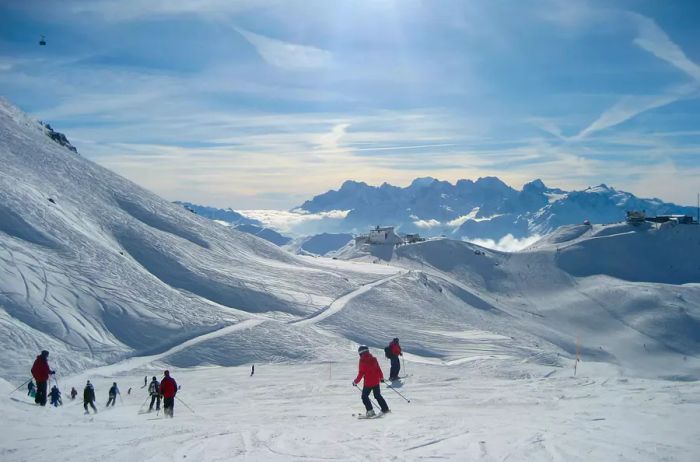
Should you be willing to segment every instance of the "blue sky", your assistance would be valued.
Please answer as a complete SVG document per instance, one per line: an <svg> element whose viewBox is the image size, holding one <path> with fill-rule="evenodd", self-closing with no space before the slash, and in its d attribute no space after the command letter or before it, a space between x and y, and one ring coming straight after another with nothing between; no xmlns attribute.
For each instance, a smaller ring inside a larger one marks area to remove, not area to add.
<svg viewBox="0 0 700 462"><path fill-rule="evenodd" d="M205 0L182 2L171 0L5 1L0 4L0 94L27 112L63 131L85 156L166 197L240 209L263 208L287 209L348 179L405 185L416 177L429 175L446 180L494 175L516 187L537 177L549 185L569 189L604 183L635 193L690 205L700 187L700 2L540 0L536 1L282 0ZM47 47L37 46L41 33L46 35Z"/></svg>

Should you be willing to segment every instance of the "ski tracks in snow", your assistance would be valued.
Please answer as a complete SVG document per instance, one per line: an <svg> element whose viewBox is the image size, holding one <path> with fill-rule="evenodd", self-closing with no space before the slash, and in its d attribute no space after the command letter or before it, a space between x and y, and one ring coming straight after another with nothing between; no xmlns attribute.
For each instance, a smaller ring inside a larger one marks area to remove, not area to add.
<svg viewBox="0 0 700 462"><path fill-rule="evenodd" d="M96 368L78 374L71 378L83 378L89 376L96 375L108 377L121 373L130 371L179 352L194 345L238 331L252 328L268 320L264 318L253 318L236 323L190 339L163 352L153 355L131 357L117 363Z"/></svg>
<svg viewBox="0 0 700 462"><path fill-rule="evenodd" d="M130 371L137 368L142 367L176 353L203 342L230 334L239 331L253 328L267 321L276 321L275 319L262 316L258 316L207 333L190 339L165 351L152 355L130 357L114 364L99 367L84 371L70 378L75 379L84 379L90 376L102 376L107 377ZM343 310L348 302L378 286L404 275L406 271L398 271L391 275L366 284L336 299L324 309L317 312L306 318L289 322L289 324L301 326L315 324Z"/></svg>
<svg viewBox="0 0 700 462"><path fill-rule="evenodd" d="M404 271L399 271L392 275L367 284L336 299L326 308L306 318L289 322L292 324L302 326L304 325L315 324L343 310L348 302L378 286L400 277L407 273Z"/></svg>

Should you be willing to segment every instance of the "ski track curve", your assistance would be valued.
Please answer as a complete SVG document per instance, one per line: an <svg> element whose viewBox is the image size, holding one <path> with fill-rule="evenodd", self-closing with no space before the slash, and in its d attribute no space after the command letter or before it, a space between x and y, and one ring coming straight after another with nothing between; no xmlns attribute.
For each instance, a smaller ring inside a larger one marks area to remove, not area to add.
<svg viewBox="0 0 700 462"><path fill-rule="evenodd" d="M290 324L301 326L306 325L315 324L343 310L348 302L378 286L400 277L407 273L404 271L399 271L392 275L367 284L336 299L324 309L306 318L290 322Z"/></svg>
<svg viewBox="0 0 700 462"><path fill-rule="evenodd" d="M231 325L227 326L190 339L163 352L152 355L131 357L116 363L87 370L70 377L72 379L79 379L95 375L107 377L115 375L122 372L126 372L148 364L181 351L185 349L205 341L227 335L233 332L249 329L269 320L265 318L253 318Z"/></svg>
<svg viewBox="0 0 700 462"><path fill-rule="evenodd" d="M109 377L141 367L171 355L208 340L224 336L231 333L255 327L267 321L276 321L275 319L262 316L245 320L192 338L163 352L151 355L129 357L116 363L89 369L68 377L73 380L85 379L90 376L98 376ZM306 318L289 322L289 324L300 325L312 325L342 310L348 302L376 287L406 274L406 272L400 270L395 273L367 284L336 299L324 309Z"/></svg>

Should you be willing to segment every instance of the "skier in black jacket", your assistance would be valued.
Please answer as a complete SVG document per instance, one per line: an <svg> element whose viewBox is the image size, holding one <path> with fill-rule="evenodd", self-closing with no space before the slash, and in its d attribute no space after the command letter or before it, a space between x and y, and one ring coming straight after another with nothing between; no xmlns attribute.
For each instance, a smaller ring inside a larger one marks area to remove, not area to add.
<svg viewBox="0 0 700 462"><path fill-rule="evenodd" d="M91 406L95 413L98 413L94 403L95 399L95 392L93 387L89 380L88 380L86 385L84 389L84 404L85 414L89 414L88 405Z"/></svg>

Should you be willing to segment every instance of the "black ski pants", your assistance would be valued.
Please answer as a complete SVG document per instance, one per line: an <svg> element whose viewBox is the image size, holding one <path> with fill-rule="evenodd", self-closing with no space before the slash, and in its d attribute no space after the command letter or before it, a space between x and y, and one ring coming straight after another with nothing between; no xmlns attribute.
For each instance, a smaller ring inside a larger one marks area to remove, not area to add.
<svg viewBox="0 0 700 462"><path fill-rule="evenodd" d="M37 389L35 397L35 403L40 405L45 406L47 402L47 382L45 381L43 382L37 382Z"/></svg>
<svg viewBox="0 0 700 462"><path fill-rule="evenodd" d="M398 356L392 356L390 359L391 363L390 374L390 378L397 378L399 377L400 365L400 360Z"/></svg>
<svg viewBox="0 0 700 462"><path fill-rule="evenodd" d="M84 408L87 413L88 411L88 404L96 413L97 411L93 401L84 401Z"/></svg>
<svg viewBox="0 0 700 462"><path fill-rule="evenodd" d="M110 405L114 406L116 402L116 395L109 395L109 397L108 401L106 405L106 407L109 407Z"/></svg>
<svg viewBox="0 0 700 462"><path fill-rule="evenodd" d="M154 402L156 405L156 411L160 410L161 399L159 395L151 395L151 400L149 408L149 411L153 410Z"/></svg>
<svg viewBox="0 0 700 462"><path fill-rule="evenodd" d="M172 417L174 416L174 402L175 398L173 397L169 397L171 398L164 397L163 401L164 413L164 414L169 416Z"/></svg>
<svg viewBox="0 0 700 462"><path fill-rule="evenodd" d="M373 392L374 397L378 403L382 411L383 412L387 412L389 409L387 404L381 394L380 385L373 387L363 387L362 392L362 401L365 407L368 411L373 409L372 403L369 397L370 392Z"/></svg>

